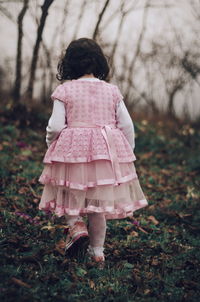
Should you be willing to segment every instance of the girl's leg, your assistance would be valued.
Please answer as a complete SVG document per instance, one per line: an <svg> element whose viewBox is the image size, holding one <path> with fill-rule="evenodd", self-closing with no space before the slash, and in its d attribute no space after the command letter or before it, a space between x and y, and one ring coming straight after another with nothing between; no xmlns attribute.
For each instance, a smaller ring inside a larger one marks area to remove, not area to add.
<svg viewBox="0 0 200 302"><path fill-rule="evenodd" d="M82 218L79 216L73 216L65 215L65 218L67 223L70 227L74 227L72 226L78 221L82 221Z"/></svg>
<svg viewBox="0 0 200 302"><path fill-rule="evenodd" d="M99 257L103 257L104 258L103 250L104 250L103 246L104 246L106 231L106 222L105 215L101 213L90 213L92 214L88 214L89 226L89 233L90 243L88 251L93 256Z"/></svg>

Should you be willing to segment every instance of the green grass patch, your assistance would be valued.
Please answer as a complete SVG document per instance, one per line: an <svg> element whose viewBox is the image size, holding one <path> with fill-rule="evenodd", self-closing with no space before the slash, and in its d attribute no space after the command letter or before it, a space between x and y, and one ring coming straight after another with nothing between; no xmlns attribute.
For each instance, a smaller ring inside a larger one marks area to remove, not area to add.
<svg viewBox="0 0 200 302"><path fill-rule="evenodd" d="M102 302L118 301L122 302L160 302L198 301L200 292L200 242L199 238L200 212L199 206L200 164L199 150L200 144L200 133L189 125L183 125L172 130L161 124L157 126L144 122L136 123L137 138L135 151L137 156L136 167L144 191L149 201L149 206L136 212L133 218L113 221L109 221L105 246L106 260L106 266L102 271L87 262L84 253L73 258L65 257L59 248L59 243L65 236L65 220L51 215L47 216L43 212L38 210L38 204L43 187L37 182L43 167L42 162L46 146L44 140L45 121L40 117L40 129L26 127L22 130L16 122L8 126L5 119L1 119L0 132L1 137L0 150L1 161L0 172L1 184L0 257L1 266L0 275L0 300L8 302L21 301L47 302L64 301L77 302L81 301Z"/></svg>

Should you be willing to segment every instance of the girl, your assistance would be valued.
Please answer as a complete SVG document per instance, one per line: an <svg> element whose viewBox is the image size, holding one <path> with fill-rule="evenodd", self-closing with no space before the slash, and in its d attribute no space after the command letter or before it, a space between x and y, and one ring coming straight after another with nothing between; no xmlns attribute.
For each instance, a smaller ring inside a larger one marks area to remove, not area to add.
<svg viewBox="0 0 200 302"><path fill-rule="evenodd" d="M44 186L42 197L38 209L54 212L58 217L65 216L69 229L65 248L67 252L73 247L89 236L89 242L88 253L93 261L103 263L105 260L103 251L106 231L106 219L117 219L131 216L133 211L148 205L140 186L133 162L136 158L133 152L135 146L134 141L134 127L124 103L123 98L117 86L105 82L109 72L108 63L99 45L91 39L81 38L70 43L64 56L59 63L57 79L63 83L56 88L51 97L54 102L52 114L48 123L46 139L48 149L44 158L45 167L39 180ZM87 215L89 224L88 230L82 216Z"/></svg>

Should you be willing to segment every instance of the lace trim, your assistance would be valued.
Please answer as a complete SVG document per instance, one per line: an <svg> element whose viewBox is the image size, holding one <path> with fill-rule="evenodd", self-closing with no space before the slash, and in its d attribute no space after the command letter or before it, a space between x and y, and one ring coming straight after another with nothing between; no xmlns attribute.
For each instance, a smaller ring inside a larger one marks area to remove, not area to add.
<svg viewBox="0 0 200 302"><path fill-rule="evenodd" d="M77 209L72 209L62 206L56 205L56 201L54 200L47 202L44 203L39 205L39 209L44 211L48 213L49 212L55 213L58 217L60 217L67 214L70 215L74 216L79 215L84 215L90 213L104 213L106 217L106 219L119 219L128 217L133 215L133 212L148 205L147 201L148 200L144 199L142 200L137 201L134 205L124 205L123 209L121 208L116 209L112 206L102 207L98 207L91 205L87 206L87 208Z"/></svg>
<svg viewBox="0 0 200 302"><path fill-rule="evenodd" d="M59 180L52 178L47 175L44 175L39 178L39 182L40 182L43 184L50 184L54 186L63 186L68 187L72 189L87 190L87 188L98 187L96 186L107 185L112 185L116 186L121 183L125 183L138 178L137 174L135 173L132 174L116 180L114 179L109 179L99 180L95 182L89 182L86 184L81 184L75 183L68 181L63 180Z"/></svg>

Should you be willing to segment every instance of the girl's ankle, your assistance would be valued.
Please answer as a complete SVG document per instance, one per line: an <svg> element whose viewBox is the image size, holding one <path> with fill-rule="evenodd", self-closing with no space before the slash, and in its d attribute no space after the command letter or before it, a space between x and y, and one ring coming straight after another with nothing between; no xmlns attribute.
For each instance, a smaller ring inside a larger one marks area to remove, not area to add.
<svg viewBox="0 0 200 302"><path fill-rule="evenodd" d="M100 258L104 260L104 248L102 247L93 247L90 245L89 245L87 250L89 254L91 257Z"/></svg>

